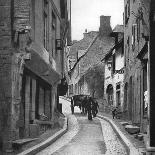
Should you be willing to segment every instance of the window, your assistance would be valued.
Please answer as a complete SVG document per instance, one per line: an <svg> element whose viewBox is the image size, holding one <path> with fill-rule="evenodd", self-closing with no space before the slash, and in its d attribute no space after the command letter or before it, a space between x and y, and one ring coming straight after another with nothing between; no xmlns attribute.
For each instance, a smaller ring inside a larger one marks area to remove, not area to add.
<svg viewBox="0 0 155 155"><path fill-rule="evenodd" d="M44 4L43 15L44 29L44 39L43 37L44 41L43 39L44 43L44 47L48 50L48 4L47 0L44 0Z"/></svg>
<svg viewBox="0 0 155 155"><path fill-rule="evenodd" d="M75 86L75 94L78 94L78 83L76 83Z"/></svg>
<svg viewBox="0 0 155 155"><path fill-rule="evenodd" d="M69 86L69 95L73 94L73 84L72 84L70 85Z"/></svg>
<svg viewBox="0 0 155 155"><path fill-rule="evenodd" d="M130 0L127 1L128 11L128 19L130 15Z"/></svg>
<svg viewBox="0 0 155 155"><path fill-rule="evenodd" d="M130 53L129 55L130 49L130 39L128 35L127 44L127 63L129 66L130 60Z"/></svg>
<svg viewBox="0 0 155 155"><path fill-rule="evenodd" d="M147 99L148 95L147 92L148 94L147 89L147 64L145 61L143 69L143 95L144 93L143 100L144 100L143 103L143 114L145 118L147 116L148 104L148 99L147 101L148 97Z"/></svg>
<svg viewBox="0 0 155 155"><path fill-rule="evenodd" d="M138 18L136 22L137 22L137 42L139 42L140 38L140 19Z"/></svg>
<svg viewBox="0 0 155 155"><path fill-rule="evenodd" d="M115 54L113 54L112 59L113 59L112 62L112 69L114 75L115 72Z"/></svg>
<svg viewBox="0 0 155 155"><path fill-rule="evenodd" d="M121 105L120 92L120 83L117 83L116 86L116 102L117 106L120 106Z"/></svg>
<svg viewBox="0 0 155 155"><path fill-rule="evenodd" d="M109 95L109 101L113 101L113 96L111 95Z"/></svg>
<svg viewBox="0 0 155 155"><path fill-rule="evenodd" d="M116 92L116 102L117 106L120 106L121 105L120 94L120 90Z"/></svg>
<svg viewBox="0 0 155 155"><path fill-rule="evenodd" d="M127 0L127 3L125 7L125 26L127 24L129 19L130 13L130 0Z"/></svg>
<svg viewBox="0 0 155 155"><path fill-rule="evenodd" d="M120 84L117 84L116 86L116 90L120 89Z"/></svg>
<svg viewBox="0 0 155 155"><path fill-rule="evenodd" d="M133 24L132 27L132 48L134 51L136 43L137 39L137 24Z"/></svg>
<svg viewBox="0 0 155 155"><path fill-rule="evenodd" d="M56 54L55 50L56 52L56 17L53 11L52 13L52 56L55 57L55 52Z"/></svg>

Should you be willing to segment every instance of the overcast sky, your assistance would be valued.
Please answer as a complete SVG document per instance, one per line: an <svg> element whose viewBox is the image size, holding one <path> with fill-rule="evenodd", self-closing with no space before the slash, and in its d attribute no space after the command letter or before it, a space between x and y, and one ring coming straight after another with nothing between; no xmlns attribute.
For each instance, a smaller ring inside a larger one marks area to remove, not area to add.
<svg viewBox="0 0 155 155"><path fill-rule="evenodd" d="M100 18L101 15L105 15L111 16L111 24L112 28L118 24L123 24L123 20L124 0L71 0L72 10L72 33L72 40L79 40L83 38L83 34L86 28L89 31L97 31L99 30Z"/></svg>

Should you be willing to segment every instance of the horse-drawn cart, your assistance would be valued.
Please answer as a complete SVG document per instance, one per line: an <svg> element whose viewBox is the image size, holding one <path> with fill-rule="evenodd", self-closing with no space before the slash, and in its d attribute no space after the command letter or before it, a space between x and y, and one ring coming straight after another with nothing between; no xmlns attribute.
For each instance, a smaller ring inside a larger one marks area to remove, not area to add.
<svg viewBox="0 0 155 155"><path fill-rule="evenodd" d="M84 108L87 103L87 101L90 96L81 94L80 95L76 95L72 96L71 109L73 114L74 112L74 107L77 106L81 109L80 110L82 109L82 112L84 112Z"/></svg>
<svg viewBox="0 0 155 155"><path fill-rule="evenodd" d="M95 117L97 113L98 104L96 100L90 96L89 95L85 95L81 94L82 95L76 95L72 96L71 106L71 110L73 114L74 112L74 107L77 106L80 108L81 112L81 113L86 114L87 112L89 116L92 115Z"/></svg>

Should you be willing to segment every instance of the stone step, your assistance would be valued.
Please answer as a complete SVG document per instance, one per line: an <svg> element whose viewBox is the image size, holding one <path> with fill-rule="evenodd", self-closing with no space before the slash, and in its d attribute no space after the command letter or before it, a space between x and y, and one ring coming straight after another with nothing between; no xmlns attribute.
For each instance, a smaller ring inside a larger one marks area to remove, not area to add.
<svg viewBox="0 0 155 155"><path fill-rule="evenodd" d="M23 139L20 139L12 141L12 144L15 149L17 149L21 147L21 146L25 144L33 141L38 140L38 138L27 138Z"/></svg>
<svg viewBox="0 0 155 155"><path fill-rule="evenodd" d="M125 128L126 131L131 134L135 134L140 132L140 127L132 125L126 125Z"/></svg>
<svg viewBox="0 0 155 155"><path fill-rule="evenodd" d="M123 126L129 125L129 122L126 122L124 121L119 123Z"/></svg>

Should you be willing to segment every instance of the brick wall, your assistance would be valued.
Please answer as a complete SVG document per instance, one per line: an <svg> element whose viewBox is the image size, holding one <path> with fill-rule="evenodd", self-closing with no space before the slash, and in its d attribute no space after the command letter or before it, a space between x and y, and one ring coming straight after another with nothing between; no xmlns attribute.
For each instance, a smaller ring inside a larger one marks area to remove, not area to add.
<svg viewBox="0 0 155 155"><path fill-rule="evenodd" d="M8 143L8 139L10 139L10 134L8 134L11 129L11 122L10 124L11 118L11 74L11 54L10 56L11 50L11 44L12 46L11 39L11 11L12 13L11 6L11 0L1 0L0 3L0 150L3 146L3 148L7 148L9 147Z"/></svg>
<svg viewBox="0 0 155 155"><path fill-rule="evenodd" d="M0 48L1 50L5 50L11 47L11 17L10 19L11 15L11 0L1 0L0 3Z"/></svg>
<svg viewBox="0 0 155 155"><path fill-rule="evenodd" d="M19 138L20 133L19 128L22 127L23 120L20 121L19 116L21 115L20 111L22 79L22 74L20 52L25 50L26 45L28 40L31 36L34 42L35 40L42 48L43 44L43 19L42 0L1 0L0 3L0 149L3 141L3 148L9 148L8 141L14 140ZM29 82L29 76L26 80L26 93L25 91L26 99L25 103L26 111L25 116L27 129L26 130L26 135L29 136L29 109L31 108L32 118L33 120L35 116L34 110L35 108L35 97L36 81L32 79L32 108L30 105L30 87ZM60 21L59 17L60 13L60 1L56 0L53 4L50 0L49 2L50 6L49 15L49 27L52 28L52 21L51 17L52 11L55 11L57 18L57 38L60 39ZM52 99L50 107L56 107L56 98L55 100L56 92L56 87L52 92L46 91L46 99L47 105L45 109L47 114L50 118L49 109L50 99ZM62 70L62 63L61 65L62 60L63 52L58 51L57 54L58 67L58 71L61 72ZM15 32L23 30L31 25L30 33L24 34L16 34ZM51 43L52 34L50 30L48 43L52 44ZM51 49L53 48L49 47L49 52L51 55ZM18 36L19 38L19 48L18 45ZM58 6L58 12L55 10ZM41 96L43 100L45 96ZM54 3L57 4L55 8ZM52 97L50 98L50 92Z"/></svg>
<svg viewBox="0 0 155 155"><path fill-rule="evenodd" d="M23 28L26 26L30 26L30 0L14 0L14 29Z"/></svg>

